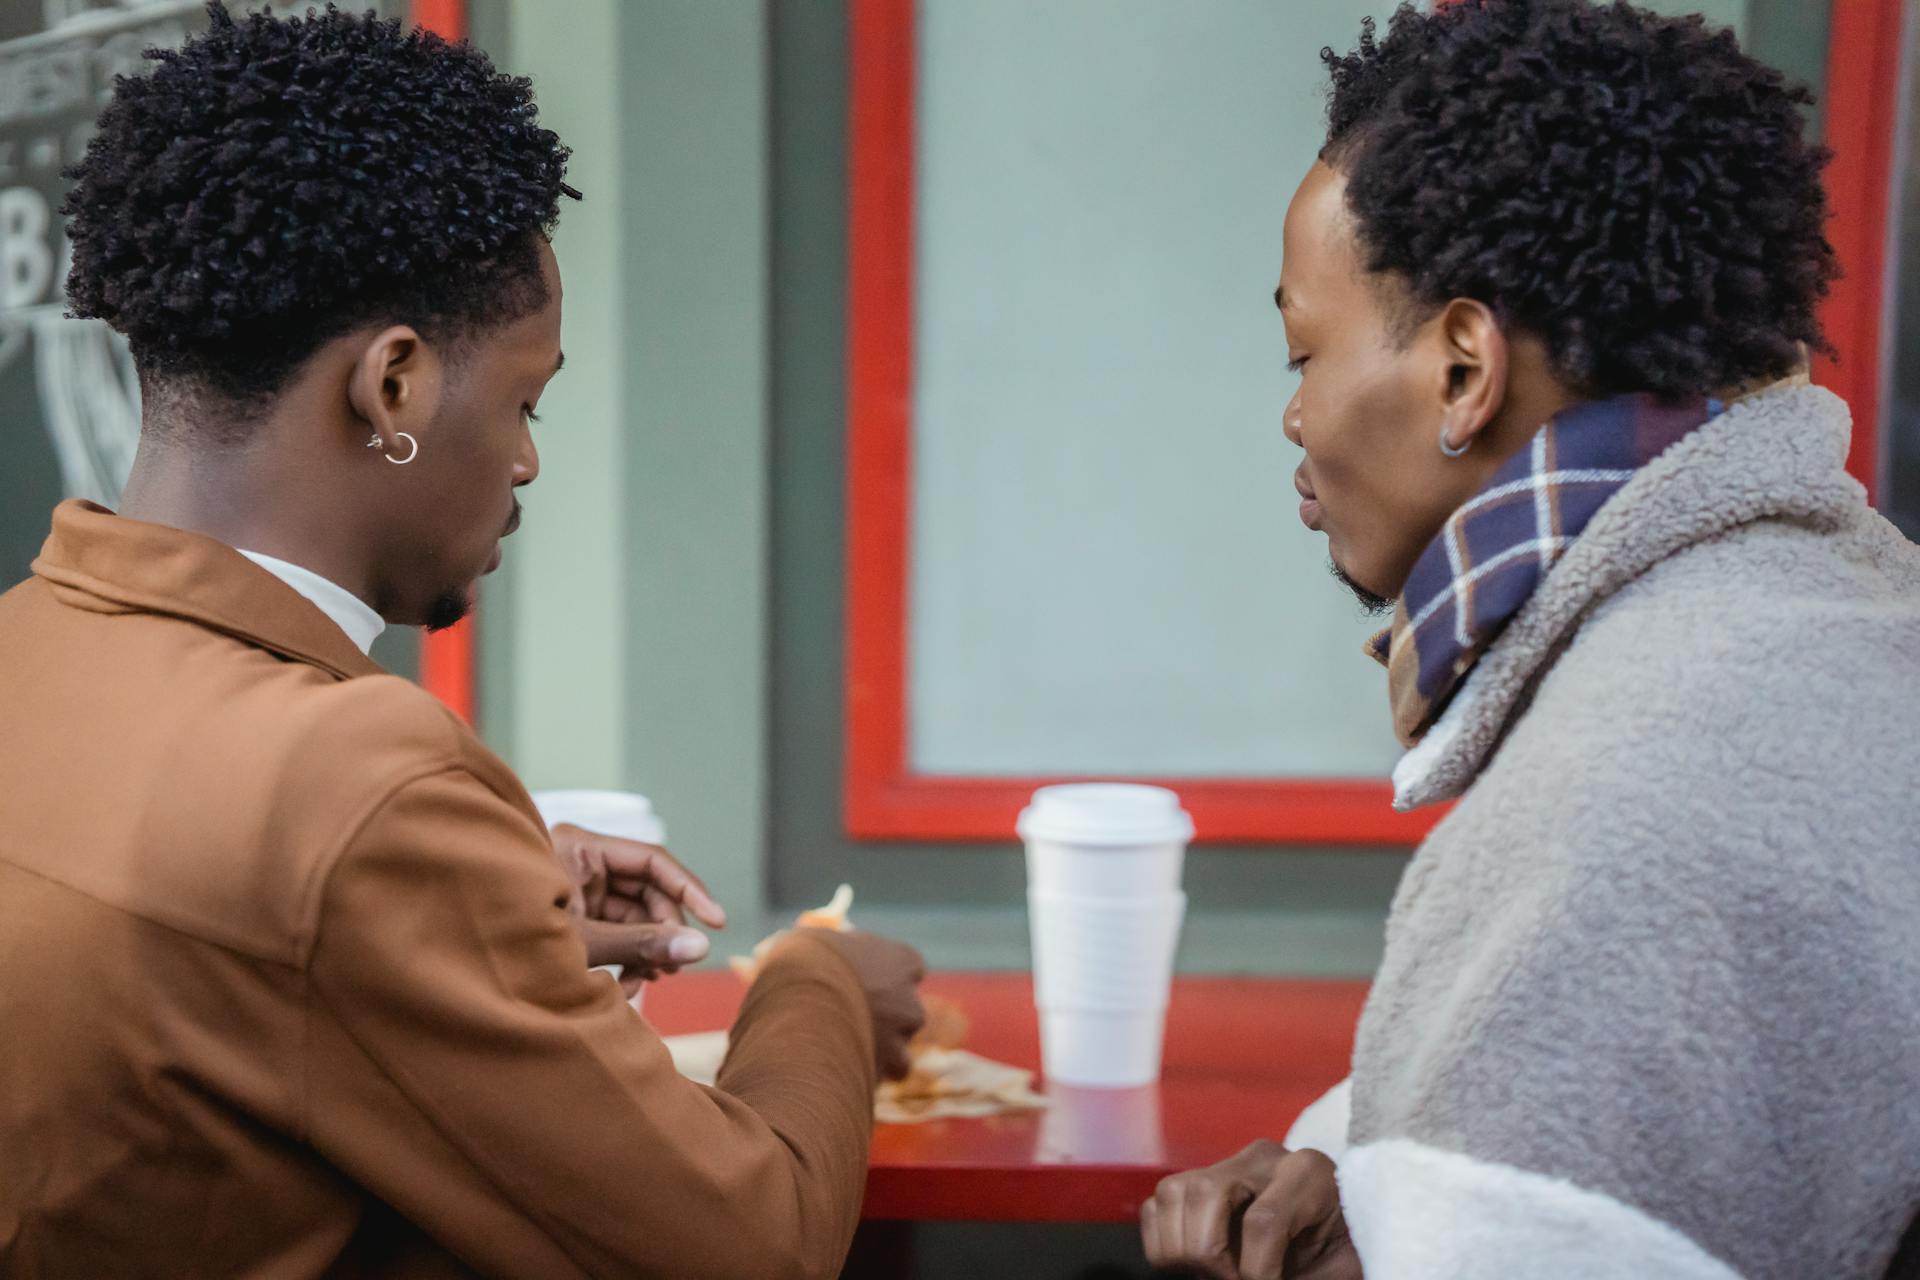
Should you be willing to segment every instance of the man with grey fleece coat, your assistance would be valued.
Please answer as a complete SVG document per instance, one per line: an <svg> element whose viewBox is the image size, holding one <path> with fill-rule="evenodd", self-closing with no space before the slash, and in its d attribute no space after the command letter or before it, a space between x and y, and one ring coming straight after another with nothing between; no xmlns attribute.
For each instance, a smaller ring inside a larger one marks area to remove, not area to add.
<svg viewBox="0 0 1920 1280"><path fill-rule="evenodd" d="M1407 754L1394 774L1401 807L1459 801L1418 851L1392 904L1384 960L1359 1027L1351 1076L1286 1138L1167 1182L1142 1212L1148 1256L1215 1275L1391 1280L1836 1280L1910 1274L1920 1202L1920 551L1873 511L1847 466L1853 426L1846 405L1799 373L1805 349L1823 345L1814 309L1835 268L1821 229L1820 152L1802 141L1798 92L1701 24L1583 0L1488 0L1395 17L1389 36L1334 57L1328 146L1288 209L1279 302L1302 385L1286 409L1307 525L1327 534L1336 572L1368 603L1392 604L1393 624L1372 643Z"/></svg>

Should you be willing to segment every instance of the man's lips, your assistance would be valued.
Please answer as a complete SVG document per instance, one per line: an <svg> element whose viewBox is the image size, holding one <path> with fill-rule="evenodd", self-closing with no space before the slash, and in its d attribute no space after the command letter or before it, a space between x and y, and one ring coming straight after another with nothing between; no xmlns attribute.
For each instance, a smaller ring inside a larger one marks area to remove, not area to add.
<svg viewBox="0 0 1920 1280"><path fill-rule="evenodd" d="M1300 520L1311 530L1319 531L1322 507L1312 487L1305 477L1304 469L1295 471L1295 488L1302 498L1299 509Z"/></svg>
<svg viewBox="0 0 1920 1280"><path fill-rule="evenodd" d="M500 536L491 552L487 566L483 572L489 574L498 569L503 559L503 549L500 541L513 534L520 527L522 516L522 508L516 497L514 501L510 516Z"/></svg>

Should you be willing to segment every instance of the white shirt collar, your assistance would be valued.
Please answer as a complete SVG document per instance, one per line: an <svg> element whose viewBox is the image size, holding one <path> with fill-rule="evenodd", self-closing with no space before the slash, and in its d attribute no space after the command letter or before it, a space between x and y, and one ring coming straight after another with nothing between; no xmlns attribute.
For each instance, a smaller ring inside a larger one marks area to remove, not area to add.
<svg viewBox="0 0 1920 1280"><path fill-rule="evenodd" d="M335 623L364 654L369 652L374 641L385 629L386 623L371 607L341 586L304 567L243 548L236 548L239 553L277 577L313 604Z"/></svg>

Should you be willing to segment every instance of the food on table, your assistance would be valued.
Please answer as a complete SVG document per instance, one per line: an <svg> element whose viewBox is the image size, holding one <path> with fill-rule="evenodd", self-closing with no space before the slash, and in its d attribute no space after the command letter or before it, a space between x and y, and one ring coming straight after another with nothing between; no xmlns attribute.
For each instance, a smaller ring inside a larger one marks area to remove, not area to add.
<svg viewBox="0 0 1920 1280"><path fill-rule="evenodd" d="M928 1020L909 1045L911 1067L905 1079L880 1083L876 1096L876 1119L882 1123L912 1123L941 1118L976 1117L1046 1106L1045 1099L1032 1089L1033 1072L986 1059L963 1049L970 1021L958 1003L932 993L922 996ZM672 1037L668 1042L683 1073L710 1084L724 1054L726 1033L706 1033L700 1036ZM854 896L851 886L842 884L826 906L799 914L794 926L848 931L853 928L849 918ZM732 956L730 966L743 982L752 983L768 950L786 931L778 932L756 945L750 956Z"/></svg>

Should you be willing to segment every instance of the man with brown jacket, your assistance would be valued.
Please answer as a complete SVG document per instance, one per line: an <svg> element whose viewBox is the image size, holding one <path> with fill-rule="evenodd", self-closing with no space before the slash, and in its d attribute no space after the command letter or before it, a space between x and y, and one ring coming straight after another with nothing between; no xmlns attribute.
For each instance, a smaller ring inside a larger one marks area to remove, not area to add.
<svg viewBox="0 0 1920 1280"><path fill-rule="evenodd" d="M77 502L60 507L33 576L0 601L0 1276L830 1275L838 1270L859 1212L876 1074L897 1068L918 1016L912 951L871 936L799 931L773 951L748 997L716 1089L688 1084L595 962L666 969L703 948L681 911L718 923L718 905L663 852L563 829L550 838L518 781L454 716L364 653L385 623L444 626L460 617L520 513L513 489L537 476L532 409L560 363L561 284L549 246L567 152L534 118L530 90L469 49L334 11L297 20L232 19L216 6L212 30L119 87L74 178L70 300L130 338L145 401L141 450L119 514Z"/></svg>

